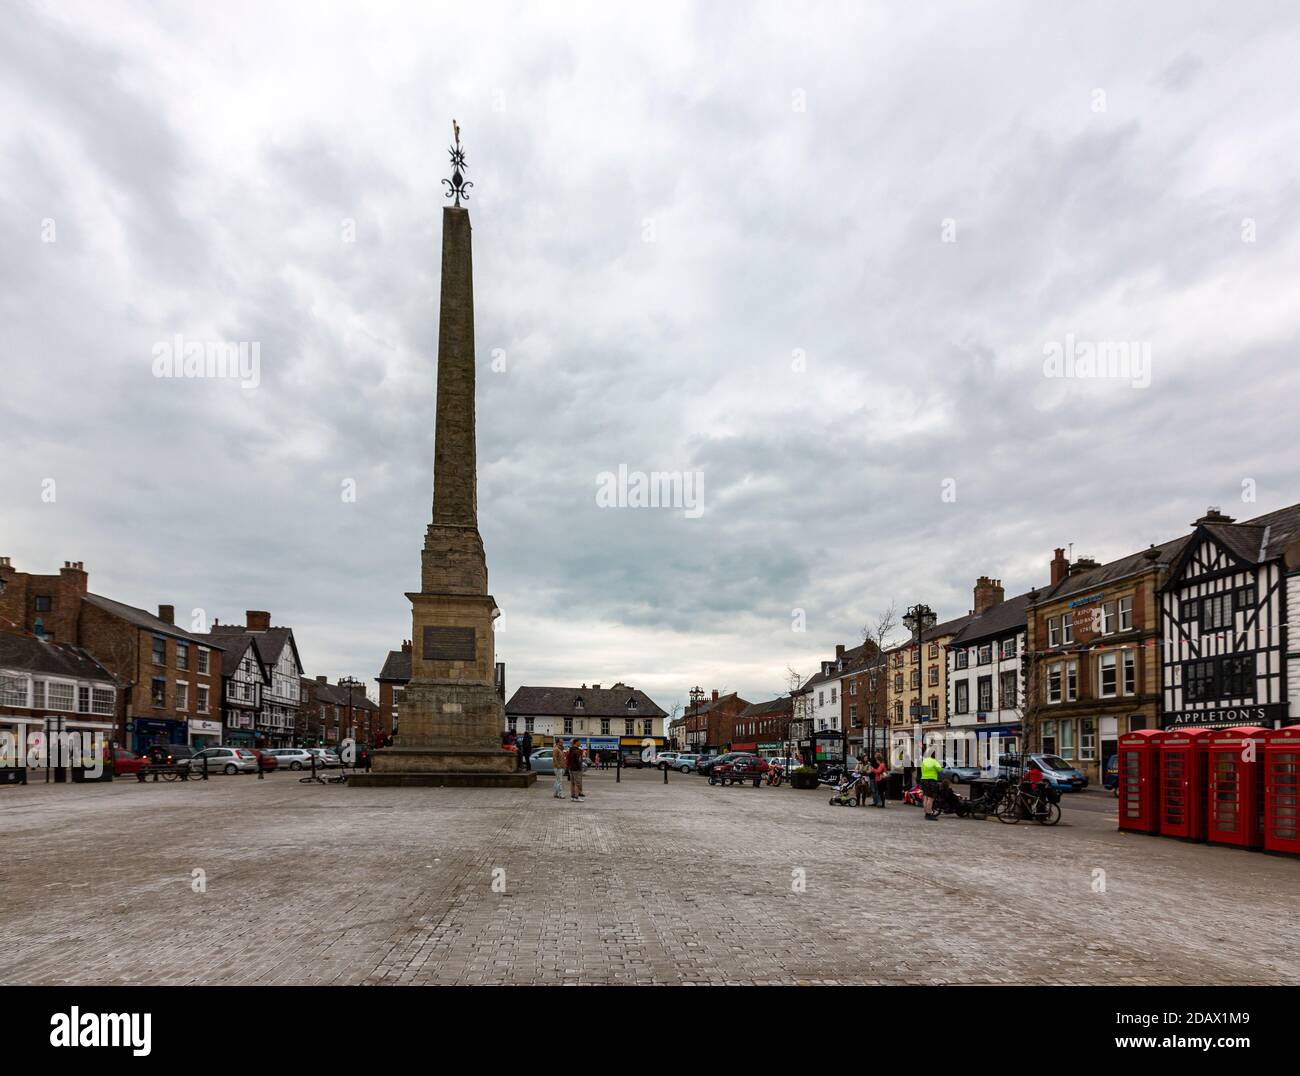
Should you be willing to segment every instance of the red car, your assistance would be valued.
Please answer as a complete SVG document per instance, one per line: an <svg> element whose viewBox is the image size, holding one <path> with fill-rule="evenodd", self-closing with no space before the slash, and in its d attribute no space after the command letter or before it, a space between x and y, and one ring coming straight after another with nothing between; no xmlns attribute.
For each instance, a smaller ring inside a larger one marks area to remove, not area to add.
<svg viewBox="0 0 1300 1076"><path fill-rule="evenodd" d="M112 763L114 776L120 776L135 775L150 762L148 758L120 748L112 750Z"/></svg>
<svg viewBox="0 0 1300 1076"><path fill-rule="evenodd" d="M739 784L750 780L757 787L770 768L769 762L759 756L750 754L741 754L722 762L715 763L709 771L708 780L710 784Z"/></svg>
<svg viewBox="0 0 1300 1076"><path fill-rule="evenodd" d="M260 757L262 770L267 773L271 772L277 769L278 765L278 758L264 749L252 748L252 753Z"/></svg>

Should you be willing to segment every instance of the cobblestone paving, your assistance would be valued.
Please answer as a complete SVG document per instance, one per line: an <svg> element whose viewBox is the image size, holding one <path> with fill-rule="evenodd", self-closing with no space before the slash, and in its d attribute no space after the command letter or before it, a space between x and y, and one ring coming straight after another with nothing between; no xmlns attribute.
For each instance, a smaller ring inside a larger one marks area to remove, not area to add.
<svg viewBox="0 0 1300 1076"><path fill-rule="evenodd" d="M0 982L11 983L1072 983L1300 983L1300 864L1298 860L1115 832L1113 800L1088 794L1064 798L1065 820L1057 829L948 819L927 823L916 808L833 809L824 792L710 787L699 777L631 771L616 785L613 772L588 774L586 803L552 799L547 777L530 790L362 789L300 784L294 775L220 777L205 783L0 787ZM204 871L207 893L194 892L195 870ZM1093 891L1097 870L1105 872L1105 893ZM806 891L793 891L796 870L804 872ZM497 870L503 871L504 893L492 888Z"/></svg>

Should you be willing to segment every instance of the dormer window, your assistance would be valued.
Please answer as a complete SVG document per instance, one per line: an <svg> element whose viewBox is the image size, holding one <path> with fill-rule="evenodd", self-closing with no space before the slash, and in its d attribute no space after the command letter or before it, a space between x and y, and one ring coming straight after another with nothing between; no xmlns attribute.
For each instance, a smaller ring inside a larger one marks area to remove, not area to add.
<svg viewBox="0 0 1300 1076"><path fill-rule="evenodd" d="M574 698L574 710L582 710L584 707L583 699L579 696Z"/></svg>
<svg viewBox="0 0 1300 1076"><path fill-rule="evenodd" d="M625 705L627 709L632 710L636 710L638 705L635 698L630 698Z"/></svg>

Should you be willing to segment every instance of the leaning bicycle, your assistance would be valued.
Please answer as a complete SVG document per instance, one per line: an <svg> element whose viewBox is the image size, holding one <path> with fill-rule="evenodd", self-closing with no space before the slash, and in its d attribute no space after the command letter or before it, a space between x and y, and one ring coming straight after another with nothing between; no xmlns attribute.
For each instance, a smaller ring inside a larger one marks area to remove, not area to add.
<svg viewBox="0 0 1300 1076"><path fill-rule="evenodd" d="M1030 791L1024 786L1010 786L993 811L999 821L1009 824L1016 824L1023 818L1047 826L1055 826L1061 820L1061 809L1059 803L1060 793L1045 783Z"/></svg>

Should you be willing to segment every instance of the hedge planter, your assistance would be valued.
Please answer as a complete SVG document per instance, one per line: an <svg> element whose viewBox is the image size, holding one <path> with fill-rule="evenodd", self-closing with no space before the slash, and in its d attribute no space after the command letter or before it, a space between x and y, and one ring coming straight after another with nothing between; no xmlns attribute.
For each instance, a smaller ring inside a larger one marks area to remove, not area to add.
<svg viewBox="0 0 1300 1076"><path fill-rule="evenodd" d="M789 780L792 787L796 789L809 790L816 790L819 786L819 782L816 773L802 773L796 772L791 774Z"/></svg>

